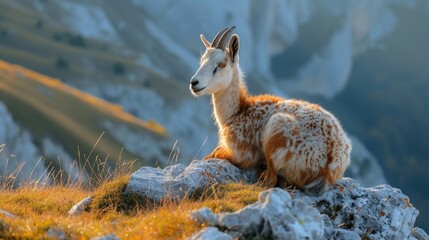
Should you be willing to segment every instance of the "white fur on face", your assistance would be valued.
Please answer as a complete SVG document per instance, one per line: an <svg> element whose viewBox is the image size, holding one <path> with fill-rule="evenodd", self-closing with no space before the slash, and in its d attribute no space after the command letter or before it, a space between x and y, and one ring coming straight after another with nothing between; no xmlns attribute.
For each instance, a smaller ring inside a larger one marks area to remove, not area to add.
<svg viewBox="0 0 429 240"><path fill-rule="evenodd" d="M229 86L232 76L232 71L231 67L228 63L224 68L218 67L219 63L225 62L227 56L227 52L223 50L219 49L212 48L206 50L205 54L201 57L201 63L200 67L192 78L192 80L197 80L198 84L191 88L192 93L197 96L208 94L216 93L225 89ZM212 73L217 66L217 70L215 74Z"/></svg>

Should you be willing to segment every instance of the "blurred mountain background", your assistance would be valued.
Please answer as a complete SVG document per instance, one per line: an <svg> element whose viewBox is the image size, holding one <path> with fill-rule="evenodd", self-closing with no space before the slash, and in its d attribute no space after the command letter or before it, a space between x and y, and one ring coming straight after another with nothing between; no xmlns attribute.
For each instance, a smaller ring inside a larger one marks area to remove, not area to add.
<svg viewBox="0 0 429 240"><path fill-rule="evenodd" d="M89 165L97 159L105 159L107 164L113 167L120 161L137 161L138 165L146 165L163 167L176 161L187 162L202 157L215 147L217 139L209 97L193 98L188 92L188 82L198 67L199 57L205 49L198 36L201 32L210 40L220 28L236 25L241 42L240 59L251 93L269 92L285 97L301 98L318 103L335 114L353 139L352 164L346 174L369 186L388 182L411 197L423 216L429 215L429 174L429 140L429 111L427 105L429 101L429 27L429 0L346 1L336 0L312 1L219 1L203 2L187 1L99 0L90 1L76 0L0 0L0 181L8 181L8 176L16 177L15 184L29 179L49 183L52 169L60 169L71 178L85 181L95 169ZM418 224L429 230L429 218L420 217Z"/></svg>

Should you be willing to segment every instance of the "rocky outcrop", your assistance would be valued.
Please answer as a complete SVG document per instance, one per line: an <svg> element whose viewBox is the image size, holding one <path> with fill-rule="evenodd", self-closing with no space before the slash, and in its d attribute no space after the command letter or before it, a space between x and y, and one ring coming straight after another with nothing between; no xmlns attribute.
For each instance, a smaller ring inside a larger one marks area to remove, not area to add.
<svg viewBox="0 0 429 240"><path fill-rule="evenodd" d="M269 189L261 194L258 201L236 212L215 214L207 207L194 212L191 217L197 222L205 224L211 228L202 230L191 238L195 239L247 239L251 238L286 239L322 239L429 239L424 231L419 228L414 228L414 224L419 212L410 202L409 198L399 190L388 185L380 185L370 188L363 187L355 180L348 178L343 178L323 194L316 196L309 196L298 190L289 191L278 188ZM187 167L181 164L175 165L162 169L144 167L132 174L125 194L137 194L145 200L160 202L164 200L179 199L191 194L199 192L216 183L242 182L247 183L255 183L258 177L255 170L244 171L237 168L227 161L223 160L212 159L207 161L194 161Z"/></svg>
<svg viewBox="0 0 429 240"><path fill-rule="evenodd" d="M329 221L325 223L325 236L329 238L334 237L338 230L343 229L357 233L362 237L368 237L372 239L405 239L410 237L417 216L419 212L410 202L408 197L399 190L388 185L380 185L370 188L363 188L354 179L342 179L333 187L328 191L318 196L309 196L301 192L295 192L294 198L299 199L310 205L314 206L323 214L329 217Z"/></svg>
<svg viewBox="0 0 429 240"><path fill-rule="evenodd" d="M148 167L143 167L132 174L126 189L125 194L137 194L145 201L149 200L155 202L160 202L163 200L169 200L180 199L188 195L200 192L206 188L216 183L223 184L221 183L238 182L251 183L256 182L257 178L254 170L243 171L233 165L229 161L212 159L207 161L194 161L188 166L180 164L170 166L163 169Z"/></svg>
<svg viewBox="0 0 429 240"><path fill-rule="evenodd" d="M261 238L266 239L394 239L429 239L429 237L425 231L419 228L414 228L415 220L419 213L417 209L413 207L408 198L399 190L387 185L381 185L371 188L363 188L354 179L342 179L333 187L319 196L309 196L302 192L298 191L289 192L283 189L275 188L261 193L258 201L234 213L226 213L214 214L207 207L191 213L191 218L200 223L204 223L208 226L217 228L218 234L215 229L205 230L194 235L191 239L209 239L222 233L227 234L234 238L243 239Z"/></svg>
<svg viewBox="0 0 429 240"><path fill-rule="evenodd" d="M219 231L226 233L235 239L253 239L257 238L264 239L321 239L323 236L323 221L322 216L317 209L300 200L293 200L288 192L279 188L274 188L261 193L258 201L234 213L223 213L216 215L207 213L207 209L200 210L193 213L191 217L197 221L213 227L217 227ZM194 239L209 239L209 235L197 233ZM215 230L211 230L211 236L215 234ZM206 220L203 216L209 216Z"/></svg>

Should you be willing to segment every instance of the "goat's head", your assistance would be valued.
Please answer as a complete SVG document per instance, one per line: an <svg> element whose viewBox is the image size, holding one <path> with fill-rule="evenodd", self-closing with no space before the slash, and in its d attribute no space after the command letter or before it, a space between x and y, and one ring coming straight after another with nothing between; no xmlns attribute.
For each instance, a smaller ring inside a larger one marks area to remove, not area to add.
<svg viewBox="0 0 429 240"><path fill-rule="evenodd" d="M193 94L197 96L208 94L216 93L227 88L231 82L234 70L237 67L239 59L238 55L239 45L239 39L238 35L234 34L229 42L229 46L227 49L226 46L227 42L232 31L234 30L235 26L223 29L217 34L212 42L207 41L201 33L200 37L206 48L205 52L202 56L200 62L200 67L190 81L190 89Z"/></svg>

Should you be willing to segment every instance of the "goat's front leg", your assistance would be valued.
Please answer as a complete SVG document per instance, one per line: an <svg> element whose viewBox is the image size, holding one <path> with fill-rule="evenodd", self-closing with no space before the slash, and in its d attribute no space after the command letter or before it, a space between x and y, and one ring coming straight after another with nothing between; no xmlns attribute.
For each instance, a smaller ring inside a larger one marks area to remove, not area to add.
<svg viewBox="0 0 429 240"><path fill-rule="evenodd" d="M209 154L205 157L204 156L203 160L207 160L213 158L223 159L226 160L231 161L233 156L231 151L221 146L218 146Z"/></svg>

